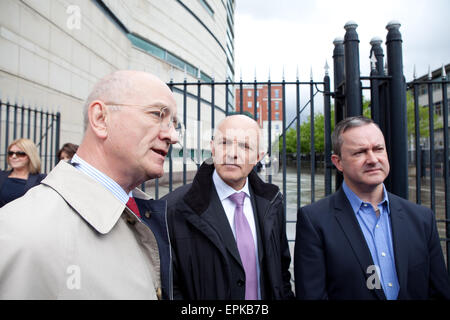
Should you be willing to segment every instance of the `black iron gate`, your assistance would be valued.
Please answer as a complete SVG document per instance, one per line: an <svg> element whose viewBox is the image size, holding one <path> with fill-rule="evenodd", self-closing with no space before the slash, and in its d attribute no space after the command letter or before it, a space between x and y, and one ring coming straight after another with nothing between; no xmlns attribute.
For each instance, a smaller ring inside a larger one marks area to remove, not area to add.
<svg viewBox="0 0 450 320"><path fill-rule="evenodd" d="M330 79L326 69L323 81L285 81L255 81L195 82L171 82L167 83L178 97L182 122L187 129L183 142L171 148L166 176L162 179L148 182L145 186L154 188L155 199L171 191L176 187L190 182L201 163L211 155L201 138L202 134L209 141L213 133L216 123L231 112L243 113L243 87L252 87L254 91L253 110L250 115L258 120L257 94L259 86L269 87L267 99L270 106L273 99L271 87L277 85L282 87L282 129L279 137L271 139L272 122L270 113L268 117L267 154L272 172L266 176L267 182L278 184L285 197L284 207L287 223L288 239L292 248L295 237L296 212L298 207L315 201L337 189L343 179L337 172L333 180L333 166L331 162L331 126L345 117L363 114L363 90L370 91L370 115L384 133L391 169L390 174L384 183L390 192L430 207L436 215L444 253L450 271L450 209L448 183L449 178L448 129L443 129L442 158L447 160L442 161L442 187L436 191L436 165L434 143L435 121L429 121L429 137L430 143L427 166L430 178L422 180L421 167L423 163L421 156L418 103L415 95L414 122L408 121L407 106L407 88L418 95L418 86L426 85L430 88L437 83L441 84L442 94L441 109L443 113L442 128L448 128L447 78L443 76L436 82L430 80L406 84L402 69L402 42L399 22L389 22L386 45L387 51L387 67L385 61L380 38L374 38L371 42L371 72L369 76L361 76L359 66L359 42L355 23L347 22L345 38L334 40L333 64L334 68L334 92L330 88ZM324 148L319 155L316 151L317 142L315 137L317 109L322 109L323 114ZM306 125L302 116L309 112L309 132L311 138L307 155L301 151L299 145L301 128ZM297 151L288 157L286 150L286 135L291 126L296 130ZM412 126L415 132L414 147L408 144L408 129ZM287 109L296 110L293 120L287 124ZM433 109L434 104L431 96L428 103L430 115L434 114ZM280 170L273 170L275 160L281 163ZM436 192L438 192L441 206L436 206ZM273 140L278 140L278 150L274 150ZM423 192L430 193L427 197L430 201L424 201ZM429 187L428 192L422 189L426 183ZM307 94L300 93L306 87ZM334 97L334 108L330 105ZM293 91L291 100L288 93ZM323 99L317 98L318 93ZM235 105L241 106L236 110ZM320 108L316 108L319 101Z"/></svg>
<svg viewBox="0 0 450 320"><path fill-rule="evenodd" d="M60 138L60 112L52 113L21 105L5 102L0 99L0 161L3 165L4 171L7 167L7 159L6 155L9 144L13 141L19 138L27 138L31 140L36 144L41 160L41 173L47 173L57 164L57 151L59 150Z"/></svg>

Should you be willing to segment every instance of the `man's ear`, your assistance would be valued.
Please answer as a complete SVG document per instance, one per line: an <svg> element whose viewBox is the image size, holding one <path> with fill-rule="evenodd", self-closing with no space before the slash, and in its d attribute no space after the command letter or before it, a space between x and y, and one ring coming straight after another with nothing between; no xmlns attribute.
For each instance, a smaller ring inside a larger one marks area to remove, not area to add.
<svg viewBox="0 0 450 320"><path fill-rule="evenodd" d="M89 124L92 130L97 137L105 139L107 136L107 118L108 114L107 113L106 106L102 101L95 100L89 105L88 110Z"/></svg>
<svg viewBox="0 0 450 320"><path fill-rule="evenodd" d="M335 154L331 155L331 160L332 162L339 171L342 172L342 169L341 160L339 156Z"/></svg>
<svg viewBox="0 0 450 320"><path fill-rule="evenodd" d="M211 153L213 158L214 158L215 154L214 140L213 138L210 142Z"/></svg>
<svg viewBox="0 0 450 320"><path fill-rule="evenodd" d="M265 152L263 151L259 152L258 155L257 162L261 161L265 155Z"/></svg>

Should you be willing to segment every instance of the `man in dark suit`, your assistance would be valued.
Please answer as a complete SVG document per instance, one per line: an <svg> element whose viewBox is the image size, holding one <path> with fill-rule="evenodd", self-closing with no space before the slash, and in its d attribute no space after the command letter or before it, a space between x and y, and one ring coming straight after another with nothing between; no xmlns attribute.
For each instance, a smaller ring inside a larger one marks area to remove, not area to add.
<svg viewBox="0 0 450 320"><path fill-rule="evenodd" d="M300 209L298 213L294 261L296 296L301 299L422 299L439 298L450 299L450 281L446 270L434 216L430 209L409 202L386 191L383 183L389 172L389 164L383 134L376 124L371 120L363 117L354 117L345 119L337 124L332 136L333 150L332 161L344 177L343 185L337 192L326 198Z"/></svg>
<svg viewBox="0 0 450 320"><path fill-rule="evenodd" d="M263 182L252 168L263 157L259 125L252 119L244 115L234 115L226 118L220 123L211 144L213 160L204 162L199 169L192 183L181 187L163 198L168 201L168 223L173 255L174 268L173 272L174 298L194 300L201 299L228 299L239 300L282 299L293 298L290 281L289 265L291 260L286 235L282 201L283 197L277 186Z"/></svg>

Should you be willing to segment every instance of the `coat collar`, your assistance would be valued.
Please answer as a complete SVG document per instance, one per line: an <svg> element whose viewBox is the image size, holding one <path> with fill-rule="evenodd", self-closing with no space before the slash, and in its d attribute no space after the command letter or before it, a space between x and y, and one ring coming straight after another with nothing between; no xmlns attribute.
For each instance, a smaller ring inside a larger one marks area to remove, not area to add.
<svg viewBox="0 0 450 320"><path fill-rule="evenodd" d="M126 206L107 190L99 183L75 168L70 164L61 160L42 182L53 189L85 220L95 229L102 234L106 234L110 232L122 214ZM146 194L138 190L134 190L132 194L139 198L149 198Z"/></svg>
<svg viewBox="0 0 450 320"><path fill-rule="evenodd" d="M205 161L200 167L193 181L192 185L183 198L187 205L195 212L202 214L209 207L211 196L211 192L215 190L212 177L214 170L214 166L211 158ZM252 170L248 176L248 181L252 190L255 195L262 197L268 200L272 200L279 191L279 188L275 185L263 182L258 176L257 173Z"/></svg>

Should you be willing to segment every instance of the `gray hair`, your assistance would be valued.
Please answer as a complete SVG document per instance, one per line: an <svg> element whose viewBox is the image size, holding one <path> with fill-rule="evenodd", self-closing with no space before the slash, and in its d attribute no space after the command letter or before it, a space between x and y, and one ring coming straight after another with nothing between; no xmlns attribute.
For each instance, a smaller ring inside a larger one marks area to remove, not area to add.
<svg viewBox="0 0 450 320"><path fill-rule="evenodd" d="M106 103L121 103L124 98L126 94L133 86L132 80L128 77L123 76L123 72L119 71L108 75L97 82L87 99L84 105L83 113L84 121L84 130L86 130L88 126L89 121L88 116L88 111L89 107L93 101L98 100L102 101Z"/></svg>
<svg viewBox="0 0 450 320"><path fill-rule="evenodd" d="M349 117L342 120L336 125L331 137L333 153L341 157L341 149L343 141L342 138L342 134L346 131L352 128L359 127L366 125L373 124L379 127L372 119L367 118L363 116L355 116L353 117Z"/></svg>

